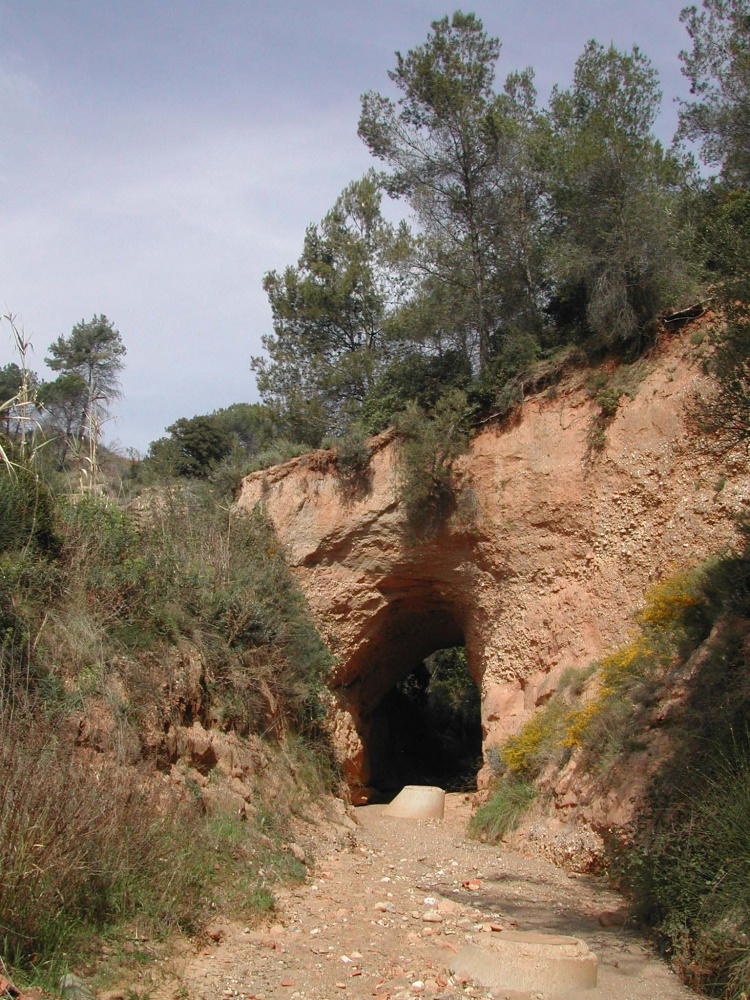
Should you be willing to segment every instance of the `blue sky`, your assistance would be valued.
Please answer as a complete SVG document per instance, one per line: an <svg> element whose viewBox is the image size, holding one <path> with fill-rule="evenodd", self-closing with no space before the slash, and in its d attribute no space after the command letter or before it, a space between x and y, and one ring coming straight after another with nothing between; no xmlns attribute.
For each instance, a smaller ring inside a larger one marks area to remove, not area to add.
<svg viewBox="0 0 750 1000"><path fill-rule="evenodd" d="M0 0L0 306L20 317L36 348L31 365L45 375L43 360L48 345L80 320L102 312L115 322L128 349L118 419L107 426L105 436L143 451L174 419L257 398L249 361L272 326L261 283L263 274L297 259L306 225L323 217L341 189L371 166L367 151L356 135L360 95L368 89L387 91L395 53L424 42L431 22L455 8L429 0L276 0ZM669 143L676 125L675 97L688 95L677 54L689 43L678 16L684 3L670 0L528 0L466 4L503 43L498 74L533 65L542 103L554 83L569 84L575 60L589 37L625 48L637 43L659 70L665 102L657 131ZM0 328L0 366L12 358L9 330Z"/></svg>

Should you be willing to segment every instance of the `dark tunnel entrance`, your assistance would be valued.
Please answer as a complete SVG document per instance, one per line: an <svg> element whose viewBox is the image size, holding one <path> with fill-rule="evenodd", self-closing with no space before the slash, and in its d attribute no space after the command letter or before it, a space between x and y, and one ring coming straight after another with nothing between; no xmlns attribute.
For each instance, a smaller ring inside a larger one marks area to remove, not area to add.
<svg viewBox="0 0 750 1000"><path fill-rule="evenodd" d="M468 669L465 646L439 649L420 661L387 692L370 716L369 754L371 769L371 785L385 799L389 799L407 784L437 785L448 791L467 791L476 789L476 775L482 763L481 699L477 686Z"/></svg>

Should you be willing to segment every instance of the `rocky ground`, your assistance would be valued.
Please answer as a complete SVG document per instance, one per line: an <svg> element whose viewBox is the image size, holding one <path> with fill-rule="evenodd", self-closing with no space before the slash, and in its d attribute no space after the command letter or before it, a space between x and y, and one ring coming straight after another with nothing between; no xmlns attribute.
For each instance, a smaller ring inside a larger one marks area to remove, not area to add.
<svg viewBox="0 0 750 1000"><path fill-rule="evenodd" d="M212 929L216 942L184 957L179 973L183 1000L269 1000L273 998L332 1000L337 997L400 1000L405 998L508 997L512 1000L547 1000L547 994L485 989L479 984L451 975L451 959L468 940L480 944L510 928L579 936L600 959L597 989L568 996L593 1000L684 1000L692 995L676 978L644 938L629 926L627 911L621 898L588 876L571 875L541 859L468 840L464 834L470 811L468 796L449 795L445 821L413 821L384 817L382 805L357 809L357 827L337 846L319 845L309 884L281 892L274 922L263 929L221 924Z"/></svg>

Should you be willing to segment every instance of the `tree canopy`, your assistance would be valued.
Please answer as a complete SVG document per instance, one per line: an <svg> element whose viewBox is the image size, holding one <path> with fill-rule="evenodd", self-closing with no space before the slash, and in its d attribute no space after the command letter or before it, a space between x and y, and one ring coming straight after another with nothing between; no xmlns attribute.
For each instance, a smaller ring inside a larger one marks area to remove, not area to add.
<svg viewBox="0 0 750 1000"><path fill-rule="evenodd" d="M700 10L695 6L686 7L680 15L692 42L692 51L682 51L683 72L690 82L693 99L681 102L679 137L698 142L704 160L708 165L720 167L722 179L732 186L747 187L750 183L750 3L746 0L704 0Z"/></svg>
<svg viewBox="0 0 750 1000"><path fill-rule="evenodd" d="M386 191L409 201L422 233L413 262L433 300L440 300L439 314L464 352L474 355L480 371L488 367L491 351L491 337L519 283L534 286L529 267L532 250L528 240L537 200L533 193L533 177L520 172L536 110L532 71L509 76L502 96L492 89L501 43L486 34L477 16L460 12L434 22L426 43L397 58L397 67L388 74L402 95L398 101L373 92L364 94L358 132L375 156L391 168L379 177ZM521 295L533 298L533 287L525 287Z"/></svg>
<svg viewBox="0 0 750 1000"><path fill-rule="evenodd" d="M679 289L680 254L676 245L675 208L685 176L684 166L675 155L665 154L652 131L661 100L656 70L636 46L627 54L591 40L577 61L571 89L553 89L549 111L550 142L548 171L555 242L558 288L562 293L579 286L585 307L580 318L601 343L627 342L642 335L667 302Z"/></svg>
<svg viewBox="0 0 750 1000"><path fill-rule="evenodd" d="M88 322L82 320L75 325L67 337L61 336L49 346L49 356L44 360L51 369L67 376L77 375L86 386L86 398L80 413L78 433L81 438L87 434L87 425L95 422L96 412L118 397L120 393L120 374L124 366L123 360L126 350L119 332L105 315L96 315Z"/></svg>
<svg viewBox="0 0 750 1000"><path fill-rule="evenodd" d="M263 280L273 314L274 333L262 338L267 357L255 357L252 362L263 401L276 407L301 440L315 446L328 431L343 427L356 412L371 384L384 348L384 326L388 310L399 293L398 259L409 239L406 228L394 229L381 215L381 192L372 173L346 187L320 225L311 225L306 232L302 253L296 265L287 267L283 274L269 272Z"/></svg>
<svg viewBox="0 0 750 1000"><path fill-rule="evenodd" d="M265 356L252 359L261 396L290 435L312 446L354 424L377 431L413 400L433 408L444 391L464 389L470 410L501 411L523 391L524 375L573 343L595 351L638 351L654 337L660 313L678 301L692 279L690 211L685 210L695 183L689 158L676 149L665 150L652 131L662 98L656 70L637 46L626 52L590 39L576 63L570 88L555 87L547 107L538 107L533 68L508 73L498 87L501 46L475 14L460 12L433 21L425 42L396 57L387 75L392 92L369 91L362 96L358 133L382 168L349 185L320 224L309 226L297 264L264 277L273 317L273 333L263 337ZM407 206L412 230L385 222L381 198L385 195Z"/></svg>

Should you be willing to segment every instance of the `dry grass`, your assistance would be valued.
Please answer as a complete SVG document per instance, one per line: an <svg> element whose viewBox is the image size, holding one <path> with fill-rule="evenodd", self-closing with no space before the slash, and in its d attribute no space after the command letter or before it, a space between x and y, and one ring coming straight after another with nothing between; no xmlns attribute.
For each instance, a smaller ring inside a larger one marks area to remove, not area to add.
<svg viewBox="0 0 750 1000"><path fill-rule="evenodd" d="M115 917L122 918L139 912L159 925L193 929L200 910L189 897L205 880L181 844L196 818L173 802L168 810L143 771L123 769L98 757L88 757L75 750L62 722L7 714L0 723L0 952L13 965L26 966L52 962L82 929L100 928Z"/></svg>

